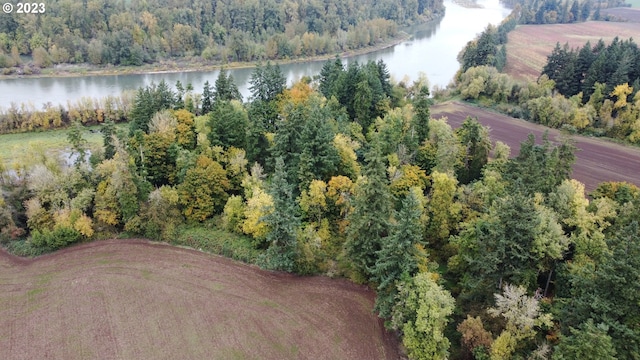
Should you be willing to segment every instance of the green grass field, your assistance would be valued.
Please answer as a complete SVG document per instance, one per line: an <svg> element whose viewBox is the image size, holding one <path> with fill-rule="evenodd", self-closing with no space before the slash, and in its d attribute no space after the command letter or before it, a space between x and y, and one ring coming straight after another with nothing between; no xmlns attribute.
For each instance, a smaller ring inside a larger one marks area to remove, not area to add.
<svg viewBox="0 0 640 360"><path fill-rule="evenodd" d="M31 155L35 151L42 150L47 154L58 154L66 149L70 147L67 137L68 129L61 130L52 130L48 131L8 134L4 134L0 135L0 161L4 164L8 166L16 161L20 161ZM99 132L100 126L93 126L85 129L83 136L87 141L90 149L95 149L101 146L103 141L101 133ZM122 127L127 125L118 124L117 127Z"/></svg>

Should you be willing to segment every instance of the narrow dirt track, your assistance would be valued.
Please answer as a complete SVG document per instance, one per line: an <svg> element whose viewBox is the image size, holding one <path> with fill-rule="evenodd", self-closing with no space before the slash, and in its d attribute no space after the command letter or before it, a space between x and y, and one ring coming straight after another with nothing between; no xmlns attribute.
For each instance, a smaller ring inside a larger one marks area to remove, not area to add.
<svg viewBox="0 0 640 360"><path fill-rule="evenodd" d="M599 183L606 181L625 181L640 186L640 149L614 143L606 140L574 135L573 139L578 150L576 154L577 158L573 168L573 177L585 184L586 191L590 191L595 189ZM455 128L460 126L467 116L477 117L480 123L490 128L490 135L493 141L502 141L512 148L511 156L517 156L522 141L526 140L528 134L533 133L537 141L541 143L544 132L549 130L549 137L552 141L560 139L561 135L560 131L522 120L509 117L486 109L475 107L466 103L453 102L432 106L431 113L434 118L447 117L450 125Z"/></svg>
<svg viewBox="0 0 640 360"><path fill-rule="evenodd" d="M303 277L264 271L223 258L185 249L138 240L107 240L80 245L32 260L15 258L0 249L0 359L396 359L400 357L396 338L384 330L381 322L372 312L374 293L363 287L346 281L319 277Z"/></svg>

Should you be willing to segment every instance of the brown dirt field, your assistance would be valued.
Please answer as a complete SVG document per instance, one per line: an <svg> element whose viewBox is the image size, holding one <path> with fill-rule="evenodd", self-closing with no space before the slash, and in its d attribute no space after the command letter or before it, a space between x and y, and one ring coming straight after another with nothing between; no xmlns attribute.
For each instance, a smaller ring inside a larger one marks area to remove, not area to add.
<svg viewBox="0 0 640 360"><path fill-rule="evenodd" d="M640 9L634 8L624 7L620 8L602 9L601 12L601 16L605 17L610 16L613 20L640 23Z"/></svg>
<svg viewBox="0 0 640 360"><path fill-rule="evenodd" d="M573 177L583 183L587 191L593 191L599 183L606 181L625 181L640 186L640 149L617 144L606 140L573 135L573 139L578 150L576 154L576 162L573 167ZM489 110L458 102L449 102L431 107L431 113L434 118L447 117L450 125L455 128L459 127L467 116L477 117L480 123L490 128L490 135L493 141L502 141L511 147L513 156L517 156L522 141L526 140L529 133L533 133L537 141L541 143L544 132L548 130L550 141L558 140L562 136L560 131L522 120L509 117Z"/></svg>
<svg viewBox="0 0 640 360"><path fill-rule="evenodd" d="M640 33L640 23L622 22L589 21L584 23L570 24L535 25L521 25L509 33L507 45L507 63L503 71L517 79L524 80L533 80L537 79L557 42L563 45L568 42L570 48L582 47L589 40L593 46L600 38L608 44L617 36L621 39L637 38Z"/></svg>
<svg viewBox="0 0 640 360"><path fill-rule="evenodd" d="M106 240L80 245L32 260L15 258L0 249L0 359L395 359L400 357L395 337L384 330L382 323L372 312L374 293L364 287L346 281L320 277L302 277L266 271L200 252L137 240Z"/></svg>

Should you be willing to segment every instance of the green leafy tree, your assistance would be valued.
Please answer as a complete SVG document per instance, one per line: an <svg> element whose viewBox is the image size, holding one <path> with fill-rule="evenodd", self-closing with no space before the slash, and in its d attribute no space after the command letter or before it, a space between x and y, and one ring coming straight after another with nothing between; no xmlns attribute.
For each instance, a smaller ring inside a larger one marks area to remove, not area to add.
<svg viewBox="0 0 640 360"><path fill-rule="evenodd" d="M402 284L399 289L398 301L394 309L392 323L394 328L403 332L402 340L410 359L448 359L450 342L444 334L444 330L449 320L448 317L453 313L455 302L451 294L436 282L437 275L423 272L416 275L407 282Z"/></svg>
<svg viewBox="0 0 640 360"><path fill-rule="evenodd" d="M182 206L183 214L190 220L203 221L216 213L221 212L227 200L228 195L226 191L229 187L229 182L224 169L219 163L204 155L200 155L197 159L195 165L187 170L184 180L177 188L179 196L179 202Z"/></svg>

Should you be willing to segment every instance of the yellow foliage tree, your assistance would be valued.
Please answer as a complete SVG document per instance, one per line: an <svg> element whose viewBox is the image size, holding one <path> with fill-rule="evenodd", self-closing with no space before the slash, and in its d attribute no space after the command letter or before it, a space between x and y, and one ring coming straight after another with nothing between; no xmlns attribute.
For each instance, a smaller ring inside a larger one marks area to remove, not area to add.
<svg viewBox="0 0 640 360"><path fill-rule="evenodd" d="M355 151L360 148L360 144L357 140L352 140L349 136L339 133L334 136L333 144L337 151L340 157L340 164L339 168L347 175L353 179L357 178L361 169L358 163Z"/></svg>
<svg viewBox="0 0 640 360"><path fill-rule="evenodd" d="M300 199L300 208L306 213L308 218L315 222L319 222L327 208L326 195L327 189L327 185L324 181L318 180L312 180L309 186L309 189L302 192Z"/></svg>
<svg viewBox="0 0 640 360"><path fill-rule="evenodd" d="M633 88L629 86L628 82L616 86L610 95L616 97L617 99L613 106L614 110L622 109L627 106L627 97L633 92Z"/></svg>
<svg viewBox="0 0 640 360"><path fill-rule="evenodd" d="M273 208L273 198L265 190L259 187L255 187L252 192L252 196L247 199L244 215L245 220L242 226L243 233L250 235L255 239L254 244L257 246L263 245L263 242L269 230L268 226L262 219L271 212L268 210Z"/></svg>

